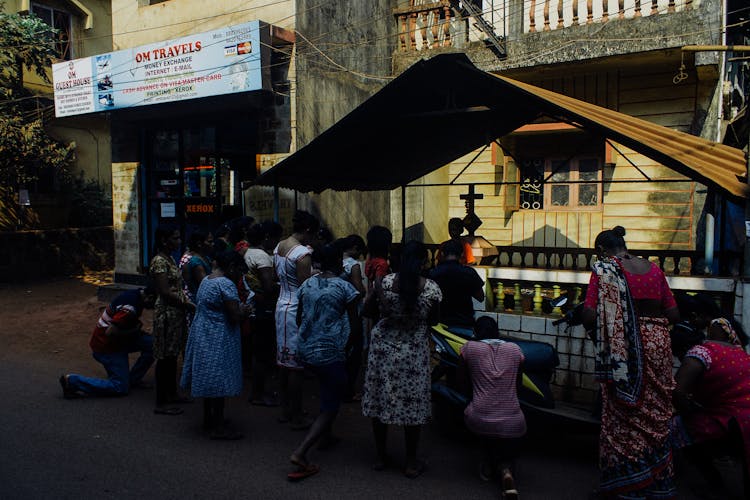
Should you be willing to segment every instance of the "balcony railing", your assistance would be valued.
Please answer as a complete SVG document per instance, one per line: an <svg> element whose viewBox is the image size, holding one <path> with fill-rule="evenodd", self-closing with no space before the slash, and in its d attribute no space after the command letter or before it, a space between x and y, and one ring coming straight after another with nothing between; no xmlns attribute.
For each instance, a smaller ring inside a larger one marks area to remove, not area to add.
<svg viewBox="0 0 750 500"><path fill-rule="evenodd" d="M498 255L483 258L481 264L489 266L500 267L576 271L589 271L596 255L596 250L588 248L566 248L523 246L498 246ZM696 251L672 250L630 250L631 254L648 259L658 264L665 274L686 276L695 275L704 275L703 270L696 268L702 254ZM741 253L723 252L719 262L720 274L728 275L732 267L738 268ZM438 245L428 245L431 265L436 265Z"/></svg>
<svg viewBox="0 0 750 500"><path fill-rule="evenodd" d="M577 25L583 25L595 23L606 23L610 21L674 13L678 11L690 9L693 5L692 0L585 0L530 0L524 3L524 32L549 31Z"/></svg>
<svg viewBox="0 0 750 500"><path fill-rule="evenodd" d="M488 297L491 310L521 314L542 314L542 302L561 293L569 295L574 303L583 299L583 291L588 283L591 267L596 255L596 250L585 248L524 247L516 246L498 246L499 255L482 259L478 272L489 281L493 295ZM667 277L673 290L708 293L713 296L726 312L733 310L736 277L732 272L742 268L742 253L725 251L719 253L719 276L707 276L698 267L702 262L701 253L696 251L668 250L632 250L628 253L645 258L659 265ZM436 265L439 245L429 243L427 247L430 266ZM399 245L395 245L392 260L395 267L398 263ZM551 315L558 316L560 311L555 311Z"/></svg>
<svg viewBox="0 0 750 500"><path fill-rule="evenodd" d="M486 40L487 36L479 29L481 23L468 14L463 4L468 2L481 7L484 20L501 37L514 38L517 34L556 30L575 26L660 15L666 15L694 8L698 5L697 0L478 0L409 0L408 5L393 9L399 35L398 47L402 51L421 51L446 47L465 48L469 42Z"/></svg>

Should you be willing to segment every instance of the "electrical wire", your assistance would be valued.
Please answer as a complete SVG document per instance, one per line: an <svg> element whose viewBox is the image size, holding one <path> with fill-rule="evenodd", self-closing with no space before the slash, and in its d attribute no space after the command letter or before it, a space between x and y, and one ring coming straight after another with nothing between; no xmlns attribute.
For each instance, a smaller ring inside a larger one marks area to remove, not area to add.
<svg viewBox="0 0 750 500"><path fill-rule="evenodd" d="M310 52L317 54L324 58L329 64L328 69L335 71L345 71L362 78L384 81L392 80L395 77L391 75L375 75L357 71L347 67L336 61L327 53L297 30L294 32L304 40L304 44L297 44L296 51L296 55L305 56L305 51L300 49L300 45L308 44ZM535 58L562 50L571 45L579 43L586 43L593 42L597 43L606 42L641 41L651 39L662 39L666 37L662 36L655 36L653 37L637 37L605 39L601 38L591 38L570 40L556 48L552 49L541 50L537 52L523 55L524 60L528 60L528 58ZM670 37L678 37L704 33L713 30L707 29L682 34L672 35ZM276 66L287 65L287 60L283 62L261 66L261 70ZM261 41L261 44L284 54L290 57L290 52L267 45ZM200 71L220 70L224 69L232 65L231 64L205 69ZM150 79L135 79L124 83L136 83L150 81ZM394 35L389 35L375 39L379 40L395 36L402 36L401 32ZM354 44L354 46L366 43L369 44L375 41L371 39ZM208 16L204 19L212 19L226 14L219 14L214 16ZM319 7L323 3L319 3L314 6L307 9L303 12ZM727 27L738 26L746 23L749 21L745 21L732 25ZM505 60L505 64L515 62L515 59ZM485 12L491 12L499 10L502 7L498 7ZM388 60L392 58L384 55L381 59ZM274 92L279 95L289 96L289 94ZM120 73L112 73L112 75L125 73L129 70L125 70ZM278 1L266 5L271 5L284 2ZM377 22L370 19L366 24ZM353 44L347 44L345 47L352 48ZM183 24L183 22L179 22L172 25ZM327 33L328 34L335 33L335 30ZM257 9L261 6L246 10ZM215 73L215 71L211 71L209 75ZM296 72L301 72L299 67ZM294 83L294 78L289 80ZM309 64L311 60L305 60ZM318 64L319 68L324 66ZM388 14L389 18L393 14ZM322 37L314 37L319 39Z"/></svg>

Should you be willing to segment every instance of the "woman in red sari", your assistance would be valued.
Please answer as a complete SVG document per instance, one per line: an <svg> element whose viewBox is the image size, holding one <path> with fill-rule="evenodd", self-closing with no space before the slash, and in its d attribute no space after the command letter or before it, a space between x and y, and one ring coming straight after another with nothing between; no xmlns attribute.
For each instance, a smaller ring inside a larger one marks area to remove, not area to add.
<svg viewBox="0 0 750 500"><path fill-rule="evenodd" d="M624 239L625 229L618 226L598 234L595 243L600 258L594 264L584 306L584 325L596 332L596 378L601 383L603 404L599 462L601 477L599 492L601 498L636 498L665 499L676 498L671 447L669 440L669 424L672 413L671 399L674 383L668 326L679 319L677 305L663 273L657 265L628 253Z"/></svg>
<svg viewBox="0 0 750 500"><path fill-rule="evenodd" d="M729 438L730 442L738 440L731 434L734 425L742 438L745 466L745 483L746 495L750 492L748 460L750 453L750 357L742 346L748 342L743 331L736 329L726 318L717 318L710 322L707 341L689 348L676 375L677 386L674 393L674 402L679 414L673 421L673 436L676 447L694 445L691 456L712 487L723 488L723 483L720 475L711 462L711 457L701 445Z"/></svg>

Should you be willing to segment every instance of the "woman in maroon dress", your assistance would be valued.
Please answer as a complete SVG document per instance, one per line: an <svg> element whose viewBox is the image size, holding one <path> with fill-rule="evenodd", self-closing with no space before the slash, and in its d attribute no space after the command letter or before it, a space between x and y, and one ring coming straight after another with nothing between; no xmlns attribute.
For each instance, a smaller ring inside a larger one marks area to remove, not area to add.
<svg viewBox="0 0 750 500"><path fill-rule="evenodd" d="M672 414L672 394L674 383L668 324L679 320L677 305L663 273L657 266L647 260L633 256L627 250L624 239L625 229L618 226L598 234L595 244L600 256L593 268L584 306L584 326L596 332L595 376L601 384L603 405L599 463L601 472L600 495L605 498L636 497L665 499L676 497L673 475L672 451L669 439L669 424Z"/></svg>

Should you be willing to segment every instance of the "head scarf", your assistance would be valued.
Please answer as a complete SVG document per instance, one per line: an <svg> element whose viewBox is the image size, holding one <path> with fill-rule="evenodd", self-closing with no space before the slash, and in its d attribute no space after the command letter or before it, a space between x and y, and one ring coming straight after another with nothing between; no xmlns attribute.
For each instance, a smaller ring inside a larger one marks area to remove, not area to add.
<svg viewBox="0 0 750 500"><path fill-rule="evenodd" d="M718 325L727 334L729 342L734 345L741 346L741 342L736 332L732 326L730 321L725 318L717 318L712 320L710 324L711 326Z"/></svg>

